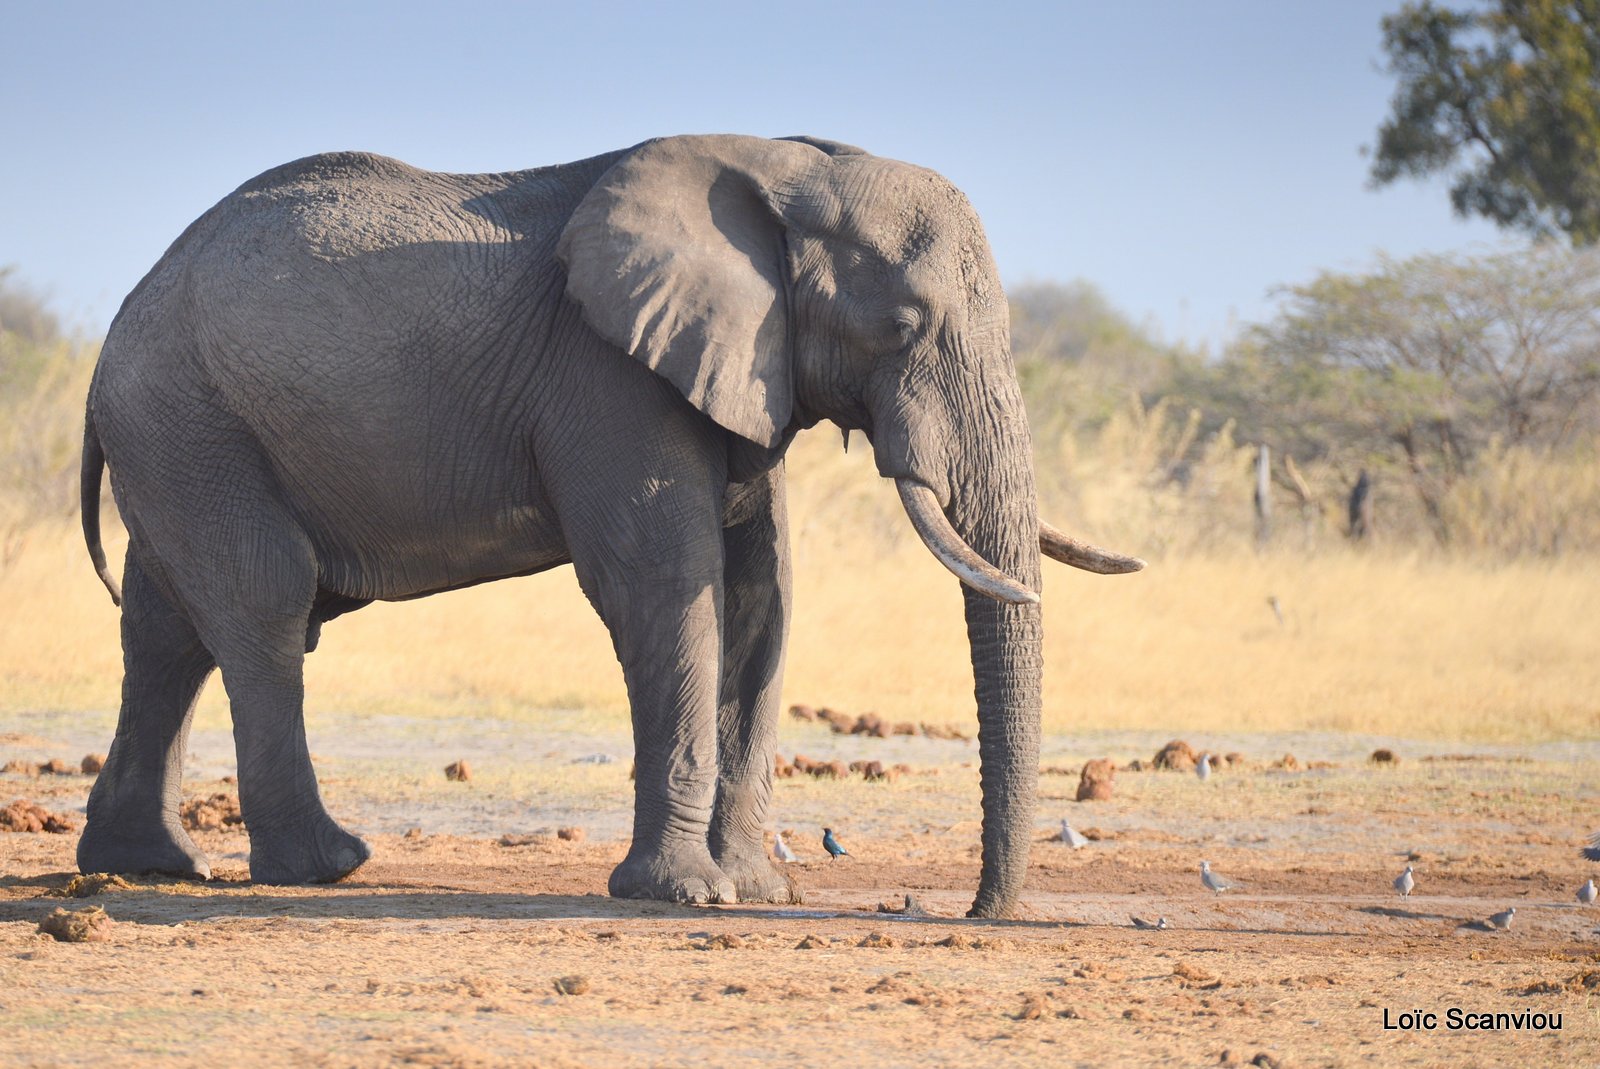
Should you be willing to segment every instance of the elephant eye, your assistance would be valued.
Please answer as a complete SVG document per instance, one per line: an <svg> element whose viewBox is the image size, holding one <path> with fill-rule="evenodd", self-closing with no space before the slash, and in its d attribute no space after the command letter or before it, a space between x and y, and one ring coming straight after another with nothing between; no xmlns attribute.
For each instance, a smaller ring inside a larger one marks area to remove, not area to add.
<svg viewBox="0 0 1600 1069"><path fill-rule="evenodd" d="M921 314L915 307L905 307L897 310L894 317L893 324L897 335L902 345L909 343L915 335L921 323Z"/></svg>

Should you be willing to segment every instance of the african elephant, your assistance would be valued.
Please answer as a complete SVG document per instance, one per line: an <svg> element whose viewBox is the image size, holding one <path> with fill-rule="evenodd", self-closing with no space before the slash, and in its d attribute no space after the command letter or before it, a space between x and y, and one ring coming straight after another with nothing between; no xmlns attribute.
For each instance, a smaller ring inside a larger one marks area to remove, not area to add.
<svg viewBox="0 0 1600 1069"><path fill-rule="evenodd" d="M681 135L567 164L505 174L432 174L374 154L344 153L303 158L248 181L191 225L126 299L108 334L88 396L82 479L84 534L98 572L118 599L99 539L99 483L106 464L130 539L120 596L126 680L115 741L91 797L77 860L82 871L159 870L205 876L208 863L177 821L182 754L195 697L217 667L230 699L252 878L272 884L336 880L368 859L370 847L335 823L320 799L304 734L302 666L325 621L378 600L402 600L569 564L610 633L625 676L637 749L632 848L608 881L612 895L687 901L795 900L797 892L764 855L777 710L791 595L782 456L796 433L823 420L864 433L926 544L964 581L980 726L984 820L982 878L972 913L997 917L1013 909L1024 877L1035 806L1040 704L1039 551L1103 572L1139 564L1066 539L1037 520L1028 430L1009 348L1007 305L978 218L962 194L936 173L819 139Z"/></svg>

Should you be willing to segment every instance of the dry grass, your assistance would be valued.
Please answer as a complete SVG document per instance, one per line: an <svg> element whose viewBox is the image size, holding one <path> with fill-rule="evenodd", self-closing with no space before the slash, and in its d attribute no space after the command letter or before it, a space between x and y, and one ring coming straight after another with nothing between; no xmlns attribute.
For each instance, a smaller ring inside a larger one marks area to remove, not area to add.
<svg viewBox="0 0 1600 1069"><path fill-rule="evenodd" d="M1048 730L1148 729L1184 732L1319 729L1494 741L1593 736L1600 725L1600 662L1593 606L1600 602L1600 561L1582 556L1489 564L1393 551L1364 554L1334 547L1314 553L1170 552L1139 576L1104 578L1052 567L1046 576ZM889 485L876 478L864 449L845 457L830 434L803 437L791 460L797 599L786 699L878 712L895 719L958 720L971 716L971 685L957 584L910 537ZM556 705L612 712L624 708L621 678L606 634L565 570L403 604L374 606L330 624L306 671L312 704L321 708L449 715L461 710L517 717ZM108 708L116 704L120 671L116 613L91 571L75 528L58 521L29 528L0 583L0 710ZM212 685L202 706L206 719L224 716L222 688ZM1268 598L1277 597L1284 622L1274 616Z"/></svg>

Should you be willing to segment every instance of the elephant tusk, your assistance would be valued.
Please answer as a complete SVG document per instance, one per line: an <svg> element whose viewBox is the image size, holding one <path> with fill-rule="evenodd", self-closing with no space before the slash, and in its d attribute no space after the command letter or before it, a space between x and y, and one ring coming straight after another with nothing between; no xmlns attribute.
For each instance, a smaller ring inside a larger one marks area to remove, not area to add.
<svg viewBox="0 0 1600 1069"><path fill-rule="evenodd" d="M978 555L954 530L932 490L922 483L906 478L895 478L896 486L909 519L924 543L936 558L965 584L997 600L1014 604L1039 603L1039 595L1003 573Z"/></svg>
<svg viewBox="0 0 1600 1069"><path fill-rule="evenodd" d="M1072 537L1041 521L1040 526L1041 553L1055 560L1083 570L1099 574L1125 574L1141 570L1147 565L1143 559L1127 556L1109 551Z"/></svg>

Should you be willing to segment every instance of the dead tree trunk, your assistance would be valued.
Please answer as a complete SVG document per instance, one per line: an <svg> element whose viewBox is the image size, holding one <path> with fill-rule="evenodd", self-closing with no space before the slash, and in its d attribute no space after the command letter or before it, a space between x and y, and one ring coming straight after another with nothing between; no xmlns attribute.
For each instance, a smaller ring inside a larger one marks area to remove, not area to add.
<svg viewBox="0 0 1600 1069"><path fill-rule="evenodd" d="M1270 447L1263 444L1258 447L1254 496L1254 506L1256 521L1256 541L1258 548L1264 548L1269 542L1271 535L1271 501L1270 490L1271 482Z"/></svg>

